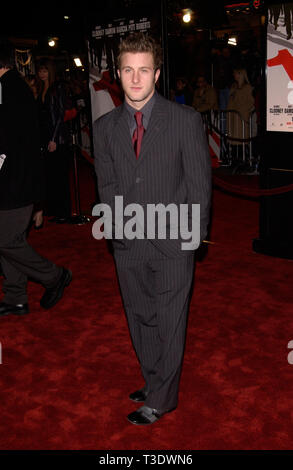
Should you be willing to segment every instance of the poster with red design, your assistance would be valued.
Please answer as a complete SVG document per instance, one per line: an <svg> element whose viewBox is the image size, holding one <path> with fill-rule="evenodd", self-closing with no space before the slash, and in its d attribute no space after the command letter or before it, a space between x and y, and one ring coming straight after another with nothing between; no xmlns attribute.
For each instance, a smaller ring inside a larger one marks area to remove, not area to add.
<svg viewBox="0 0 293 470"><path fill-rule="evenodd" d="M93 31L88 44L89 58L89 85L91 97L92 120L93 122L98 118L123 102L123 93L119 84L117 73L116 60L118 53L118 49L121 39L132 32L137 31L148 32L151 27L151 23L148 18L142 18L138 20L132 19L119 19L105 25L97 25Z"/></svg>
<svg viewBox="0 0 293 470"><path fill-rule="evenodd" d="M267 131L274 131L293 132L293 39L292 35L293 21L293 2L273 4L268 9L267 40L267 102Z"/></svg>

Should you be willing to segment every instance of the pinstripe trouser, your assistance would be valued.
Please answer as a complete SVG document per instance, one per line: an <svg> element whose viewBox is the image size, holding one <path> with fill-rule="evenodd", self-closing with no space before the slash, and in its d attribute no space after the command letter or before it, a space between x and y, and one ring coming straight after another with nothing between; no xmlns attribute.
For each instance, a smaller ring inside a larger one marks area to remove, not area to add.
<svg viewBox="0 0 293 470"><path fill-rule="evenodd" d="M117 272L123 301L133 345L140 363L142 374L145 380L148 393L145 405L161 410L171 409L177 406L180 376L184 351L188 309L191 295L191 289L194 271L194 255L171 258L130 259L127 255L115 256Z"/></svg>

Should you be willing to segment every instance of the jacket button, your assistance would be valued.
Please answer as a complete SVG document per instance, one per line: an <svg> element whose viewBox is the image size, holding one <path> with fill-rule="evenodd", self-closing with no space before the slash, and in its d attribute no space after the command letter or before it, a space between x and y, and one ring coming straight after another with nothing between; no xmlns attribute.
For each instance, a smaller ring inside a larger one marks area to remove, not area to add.
<svg viewBox="0 0 293 470"><path fill-rule="evenodd" d="M141 178L139 177L137 177L136 180L136 184L139 184L141 182Z"/></svg>

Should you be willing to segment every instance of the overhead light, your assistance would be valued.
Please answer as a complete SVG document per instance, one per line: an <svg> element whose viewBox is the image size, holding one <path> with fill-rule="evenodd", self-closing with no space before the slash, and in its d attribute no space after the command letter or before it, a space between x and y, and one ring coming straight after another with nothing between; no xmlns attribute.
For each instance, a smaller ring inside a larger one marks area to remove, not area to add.
<svg viewBox="0 0 293 470"><path fill-rule="evenodd" d="M230 45L237 46L237 40L236 36L232 36L228 38L228 44Z"/></svg>
<svg viewBox="0 0 293 470"><path fill-rule="evenodd" d="M65 15L64 18L65 20L69 20L69 16Z"/></svg>
<svg viewBox="0 0 293 470"><path fill-rule="evenodd" d="M192 15L192 11L189 9L185 9L181 12L183 13L182 19L184 23L189 23L191 21Z"/></svg>
<svg viewBox="0 0 293 470"><path fill-rule="evenodd" d="M190 13L186 13L183 17L183 21L186 23L189 23L191 21L191 17Z"/></svg>
<svg viewBox="0 0 293 470"><path fill-rule="evenodd" d="M75 57L74 60L76 66L78 67L82 67L82 63L79 57Z"/></svg>
<svg viewBox="0 0 293 470"><path fill-rule="evenodd" d="M51 47L55 47L57 44L58 38L56 37L51 37L50 39L49 37L48 44Z"/></svg>

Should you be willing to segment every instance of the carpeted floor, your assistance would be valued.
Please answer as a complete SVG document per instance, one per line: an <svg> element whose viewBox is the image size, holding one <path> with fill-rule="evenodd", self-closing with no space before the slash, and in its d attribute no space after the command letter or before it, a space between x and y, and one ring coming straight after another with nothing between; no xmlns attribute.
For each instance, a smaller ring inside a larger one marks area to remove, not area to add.
<svg viewBox="0 0 293 470"><path fill-rule="evenodd" d="M104 241L95 241L91 234L92 222L83 226L50 224L47 219L43 230L30 232L30 243L43 255L71 269L74 277L61 302L50 311L43 311L38 303L43 291L40 285L29 282L30 314L26 318L11 316L1 318L0 337L2 352L0 400L1 406L0 435L0 449L129 449L188 449L192 450L233 449L291 449L293 445L292 415L293 403L293 366L288 363L288 342L293 339L293 292L292 288L293 262L252 253L252 239L258 235L258 202L214 190L213 219L210 238L215 244L209 245L207 254L197 265L195 283L189 318L184 365L182 374L178 409L151 426L142 428L129 424L125 416L136 408L127 395L142 385L138 364L132 348L120 297L113 261ZM90 177L81 194L83 210L89 214L94 195L93 181ZM239 183L255 185L255 176L238 176Z"/></svg>

